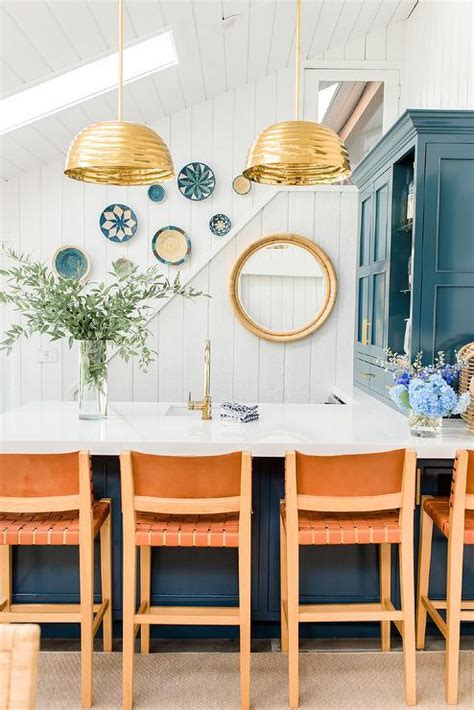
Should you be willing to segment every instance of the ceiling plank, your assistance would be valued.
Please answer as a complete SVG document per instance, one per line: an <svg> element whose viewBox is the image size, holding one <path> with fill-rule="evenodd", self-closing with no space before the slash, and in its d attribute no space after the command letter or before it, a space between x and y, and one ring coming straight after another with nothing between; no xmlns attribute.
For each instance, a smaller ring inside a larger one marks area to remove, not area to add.
<svg viewBox="0 0 474 710"><path fill-rule="evenodd" d="M20 172L26 172L38 167L44 163L40 159L20 144L11 136L7 135L3 135L1 138L0 148L1 162L5 159Z"/></svg>
<svg viewBox="0 0 474 710"><path fill-rule="evenodd" d="M117 0L100 0L99 2L92 0L86 0L90 10L100 30L108 45L108 49L117 49L118 45L118 4ZM125 4L124 21L124 42L126 43L135 40L137 36L133 26L129 20L129 14L127 4Z"/></svg>
<svg viewBox="0 0 474 710"><path fill-rule="evenodd" d="M267 2L258 4L250 9L250 22L248 56L248 75L247 80L252 81L266 76L272 40L272 36L276 9L276 3L272 0Z"/></svg>
<svg viewBox="0 0 474 710"><path fill-rule="evenodd" d="M1 56L5 57L16 73L22 78L24 82L30 82L45 78L51 73L51 68L33 46L25 35L7 12L4 5L0 5L1 47Z"/></svg>
<svg viewBox="0 0 474 710"><path fill-rule="evenodd" d="M64 0L48 0L48 6L81 60L86 60L109 50L109 45L99 27L93 15L87 2L64 2Z"/></svg>
<svg viewBox="0 0 474 710"><path fill-rule="evenodd" d="M2 96L14 90L23 83L23 81L20 76L16 73L4 59L0 59L0 92Z"/></svg>
<svg viewBox="0 0 474 710"><path fill-rule="evenodd" d="M247 82L248 58L250 11L250 0L223 0L223 17L227 18L233 15L239 15L236 25L228 29L224 34L224 38L226 69L226 85L227 89L236 88L243 85Z"/></svg>
<svg viewBox="0 0 474 710"><path fill-rule="evenodd" d="M73 45L61 28L47 4L41 0L32 1L14 2L8 0L2 4L4 8L13 19L35 49L54 72L59 71L78 62L81 58L74 49Z"/></svg>
<svg viewBox="0 0 474 710"><path fill-rule="evenodd" d="M161 9L165 24L173 28L173 34L179 61L177 68L186 105L202 102L205 98L204 76L202 69L199 44L196 27L193 17L193 11L191 0L183 0L178 3L174 0L161 0Z"/></svg>
<svg viewBox="0 0 474 710"><path fill-rule="evenodd" d="M350 35L364 4L364 0L355 0L352 2L345 2L337 22L332 36L326 50L343 46L347 43ZM313 52L310 56L314 57Z"/></svg>
<svg viewBox="0 0 474 710"><path fill-rule="evenodd" d="M366 0L349 37L347 42L351 42L356 39L367 34L369 31L376 17L381 6L381 0Z"/></svg>
<svg viewBox="0 0 474 710"><path fill-rule="evenodd" d="M196 25L203 67L206 98L210 98L226 91L226 78L224 44L224 36L220 29L222 20L221 9L221 4L212 0L193 0L192 4L194 21Z"/></svg>
<svg viewBox="0 0 474 710"><path fill-rule="evenodd" d="M268 63L268 73L271 73L287 65L292 44L295 25L295 2L277 2L272 41L271 46Z"/></svg>
<svg viewBox="0 0 474 710"><path fill-rule="evenodd" d="M45 137L35 130L33 126L30 125L22 127L15 131L14 140L25 148L35 156L43 163L51 162L65 156L65 152L55 145L54 140L54 136Z"/></svg>
<svg viewBox="0 0 474 710"><path fill-rule="evenodd" d="M393 16L392 15L391 23L395 23L408 18L418 3L418 0L400 0L399 4Z"/></svg>
<svg viewBox="0 0 474 710"><path fill-rule="evenodd" d="M332 44L331 41L342 13L344 5L344 0L332 0L329 2L325 1L322 8L314 35L313 35L311 44L308 51L309 56L313 57L317 57L323 54L328 48Z"/></svg>

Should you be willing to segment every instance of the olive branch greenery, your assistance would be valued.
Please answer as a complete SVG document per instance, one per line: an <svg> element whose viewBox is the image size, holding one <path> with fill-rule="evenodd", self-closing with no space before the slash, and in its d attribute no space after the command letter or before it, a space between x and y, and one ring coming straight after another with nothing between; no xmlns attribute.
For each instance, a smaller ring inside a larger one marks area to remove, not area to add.
<svg viewBox="0 0 474 710"><path fill-rule="evenodd" d="M5 284L0 291L0 303L11 305L21 316L20 322L12 324L5 332L0 343L0 350L5 350L9 355L19 338L28 338L34 333L47 335L53 342L67 337L70 348L74 341L94 341L114 346L119 356L128 362L132 356L137 357L139 368L145 371L157 354L146 345L151 332L147 324L155 312L158 300L176 295L191 299L208 295L191 287L182 286L179 272L172 282L161 273L159 265L149 267L143 271L130 262L124 264L120 260L112 263L110 284L63 278L54 274L44 262L33 261L30 254L17 251L3 242L1 251L13 265L0 269ZM102 356L91 369L90 378L97 382L104 378L106 370L106 359Z"/></svg>

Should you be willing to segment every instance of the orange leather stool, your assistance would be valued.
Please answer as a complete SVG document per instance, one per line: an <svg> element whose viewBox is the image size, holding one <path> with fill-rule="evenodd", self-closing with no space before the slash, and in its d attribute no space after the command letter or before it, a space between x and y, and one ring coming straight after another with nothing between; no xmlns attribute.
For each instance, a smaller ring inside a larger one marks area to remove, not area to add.
<svg viewBox="0 0 474 710"><path fill-rule="evenodd" d="M390 622L394 623L403 638L406 704L416 705L413 533L413 523L415 499L416 453L410 450L398 450L382 453L339 456L309 456L296 452L286 453L285 499L280 508L281 558L281 643L282 651L288 651L289 675L289 704L293 709L299 705L299 675L298 666L299 622L381 621L382 650L390 651ZM363 604L322 604L312 605L299 603L299 545L346 545L350 544L378 544L380 548L380 602ZM400 549L400 578L402 609L396 610L391 601L391 544L398 544Z"/></svg>
<svg viewBox="0 0 474 710"><path fill-rule="evenodd" d="M464 545L474 545L474 450L457 452L453 475L451 494L449 498L435 498L427 496L423 498L420 543L417 612L417 648L423 649L425 644L427 612L433 620L446 640L446 656L445 695L447 703L456 705L458 696L459 651L460 643L460 621L474 621L474 599L462 601L462 581ZM429 581L433 527L434 523L448 540L447 583L447 594L445 600L437 601L429 599ZM442 617L438 610L446 610L446 622Z"/></svg>
<svg viewBox="0 0 474 710"><path fill-rule="evenodd" d="M92 707L92 663L93 639L99 627L103 624L103 639L104 651L112 651L111 511L109 499L93 501L90 457L88 451L63 454L0 454L0 559L2 582L2 600L0 606L0 623L21 622L67 623L76 622L81 624L81 702L83 707ZM80 604L17 604L11 602L11 549L13 545L79 545L80 585ZM94 539L100 533L102 603L93 604Z"/></svg>
<svg viewBox="0 0 474 710"><path fill-rule="evenodd" d="M250 687L251 502L251 454L238 452L220 456L198 457L175 457L151 455L128 451L121 454L121 467L123 531L123 707L127 710L133 706L133 663L135 634L141 629L141 652L149 652L150 624L236 625L240 627L240 664L241 708L249 709ZM239 607L178 607L150 605L151 551L152 546L189 547L238 547L239 583ZM136 611L136 568L137 546L140 550L140 606Z"/></svg>

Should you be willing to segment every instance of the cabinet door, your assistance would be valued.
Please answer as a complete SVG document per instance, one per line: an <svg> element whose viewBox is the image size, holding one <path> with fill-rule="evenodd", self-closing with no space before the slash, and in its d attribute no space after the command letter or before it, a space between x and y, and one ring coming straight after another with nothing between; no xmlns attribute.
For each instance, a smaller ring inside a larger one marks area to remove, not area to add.
<svg viewBox="0 0 474 710"><path fill-rule="evenodd" d="M373 209L374 213L373 228L373 238L371 248L371 285L369 341L371 346L372 354L383 358L383 352L387 344L388 308L388 272L391 226L391 169L382 175L374 184Z"/></svg>
<svg viewBox="0 0 474 710"><path fill-rule="evenodd" d="M474 181L474 145L470 143L428 143L426 147L425 170L423 197L423 221L422 243L417 240L415 248L415 260L422 257L421 298L418 313L415 348L423 351L430 361L436 351L443 350L449 359L453 359L454 351L474 337L474 203L472 192Z"/></svg>
<svg viewBox="0 0 474 710"><path fill-rule="evenodd" d="M357 350L362 352L367 349L368 343L368 337L370 305L371 259L371 251L373 224L373 190L371 188L361 194L359 232L359 246L357 276L357 293L356 336Z"/></svg>
<svg viewBox="0 0 474 710"><path fill-rule="evenodd" d="M387 344L388 302L388 271L391 225L391 170L388 170L376 181L372 187L361 194L359 237L359 253L357 277L357 307L356 350L360 353L377 357L383 357L383 351Z"/></svg>

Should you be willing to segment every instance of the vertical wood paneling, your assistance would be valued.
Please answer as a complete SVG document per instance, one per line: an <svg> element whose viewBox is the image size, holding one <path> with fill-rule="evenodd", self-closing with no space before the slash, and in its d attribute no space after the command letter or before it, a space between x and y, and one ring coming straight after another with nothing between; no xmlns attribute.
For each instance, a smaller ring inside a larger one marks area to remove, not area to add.
<svg viewBox="0 0 474 710"><path fill-rule="evenodd" d="M201 263L219 239L209 234L208 219L219 210L228 214L236 225L271 187L254 185L248 196L239 196L232 191L232 177L241 172L246 153L257 131L273 122L293 115L293 71L285 70L276 75L232 91L158 121L154 126L171 148L177 171L190 160L205 160L215 169L217 184L213 197L201 203L191 203L178 192L175 181L165 184L167 198L161 205L149 201L146 187L117 188L83 184L63 178L63 160L28 173L5 184L2 211L2 233L10 234L16 245L48 261L59 244L77 244L85 249L92 263L91 279L105 278L112 261L124 255L144 267L157 263L150 249L151 238L159 227L174 223L190 232L193 248L191 264ZM334 187L334 192L278 193L194 279L192 285L209 293L213 298L190 302L174 299L151 322L150 347L160 353L147 374L140 371L136 362L126 363L115 357L110 364L109 391L111 400L183 401L191 388L195 397L202 395L202 354L205 337L212 340L212 392L214 399L233 398L244 401L305 401L325 398L334 382L334 370L313 369L314 346L327 341L322 358L335 362L335 335L327 335L338 329L335 317L314 337L291 345L263 341L245 329L235 318L228 293L228 279L237 254L257 238L270 233L292 229L336 250L339 242L338 220L327 206L354 197L352 193ZM40 338L22 344L3 368L2 377L10 382L9 406L30 399L70 398L72 385L77 381L77 346L71 352L66 343L49 346L58 349L58 363L42 364L37 362ZM136 213L140 226L133 240L121 245L106 240L99 229L99 213L111 202L129 203ZM274 311L292 307L273 283L267 307ZM163 272L174 278L177 269L163 267ZM315 198L326 216L321 222L319 209L314 210ZM342 350L350 361L350 340ZM4 324L12 315L3 313Z"/></svg>
<svg viewBox="0 0 474 710"><path fill-rule="evenodd" d="M406 24L406 63L402 86L401 108L451 108L468 109L473 107L474 103L472 92L474 83L473 69L474 65L472 45L473 37L474 4L467 0L452 0L448 2L422 2L418 4Z"/></svg>

